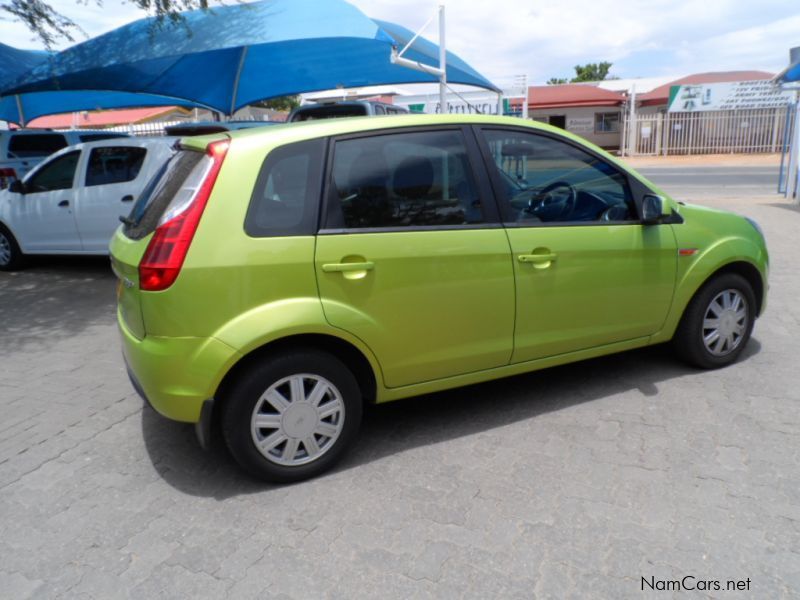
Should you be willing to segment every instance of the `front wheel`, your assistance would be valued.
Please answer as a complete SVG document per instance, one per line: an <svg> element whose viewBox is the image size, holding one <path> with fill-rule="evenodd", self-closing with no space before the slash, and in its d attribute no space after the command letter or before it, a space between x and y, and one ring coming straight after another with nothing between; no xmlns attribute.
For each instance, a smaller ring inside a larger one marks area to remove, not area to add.
<svg viewBox="0 0 800 600"><path fill-rule="evenodd" d="M4 225L0 224L0 271L11 271L19 268L24 265L25 256L21 251L17 242L13 235Z"/></svg>
<svg viewBox="0 0 800 600"><path fill-rule="evenodd" d="M276 356L250 368L232 387L223 402L222 424L225 440L234 458L250 473L264 480L279 482L293 482L313 477L332 467L342 456L357 434L362 414L362 400L359 385L350 370L334 356L313 349Z"/></svg>
<svg viewBox="0 0 800 600"><path fill-rule="evenodd" d="M676 351L684 360L697 367L708 369L723 367L736 361L749 340L754 324L756 313L756 300L752 287L747 280L738 274L728 273L716 277L705 284L688 305L673 340Z"/></svg>

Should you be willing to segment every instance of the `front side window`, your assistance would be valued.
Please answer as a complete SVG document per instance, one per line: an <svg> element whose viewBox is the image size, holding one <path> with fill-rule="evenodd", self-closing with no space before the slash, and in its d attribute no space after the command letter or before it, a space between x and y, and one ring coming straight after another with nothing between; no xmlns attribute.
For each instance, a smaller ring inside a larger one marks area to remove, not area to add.
<svg viewBox="0 0 800 600"><path fill-rule="evenodd" d="M27 189L32 193L46 192L51 191L69 189L73 187L74 177L80 155L80 151L74 151L63 155L42 166L26 183Z"/></svg>
<svg viewBox="0 0 800 600"><path fill-rule="evenodd" d="M337 141L335 145L327 227L334 229L344 228L351 229L470 225L485 222L479 196L468 158L463 135L460 130L439 130L433 131L388 134Z"/></svg>
<svg viewBox="0 0 800 600"><path fill-rule="evenodd" d="M497 168L501 200L507 220L525 224L633 221L637 219L628 182L625 176L609 163L569 143L539 134L507 130L484 129L483 133Z"/></svg>
<svg viewBox="0 0 800 600"><path fill-rule="evenodd" d="M138 147L126 147L107 147L93 148L90 153L86 175L86 186L91 186L121 183L132 181L138 176L146 155L146 149Z"/></svg>
<svg viewBox="0 0 800 600"><path fill-rule="evenodd" d="M282 146L272 151L266 158L256 183L244 225L246 233L253 237L308 235L315 233L320 196L325 144L325 139L315 139Z"/></svg>

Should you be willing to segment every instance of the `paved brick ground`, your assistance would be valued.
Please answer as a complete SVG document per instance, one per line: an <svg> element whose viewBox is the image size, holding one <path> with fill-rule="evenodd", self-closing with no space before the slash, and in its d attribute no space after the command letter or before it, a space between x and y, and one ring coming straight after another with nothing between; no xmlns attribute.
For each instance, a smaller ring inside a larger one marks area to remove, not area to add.
<svg viewBox="0 0 800 600"><path fill-rule="evenodd" d="M800 596L800 375L797 365L800 274L796 258L800 213L772 196L716 203L758 218L767 232L773 257L770 304L741 363L719 372L697 372L674 361L667 348L653 348L376 408L368 413L360 443L336 472L304 484L276 488L255 483L240 472L220 447L203 454L195 444L191 428L163 420L141 404L128 385L119 354L113 315L114 283L104 261L44 260L25 272L0 277L0 598L376 598L611 598L670 597L670 593L641 592L641 578L751 579L750 591L710 594L716 597L788 598Z"/></svg>

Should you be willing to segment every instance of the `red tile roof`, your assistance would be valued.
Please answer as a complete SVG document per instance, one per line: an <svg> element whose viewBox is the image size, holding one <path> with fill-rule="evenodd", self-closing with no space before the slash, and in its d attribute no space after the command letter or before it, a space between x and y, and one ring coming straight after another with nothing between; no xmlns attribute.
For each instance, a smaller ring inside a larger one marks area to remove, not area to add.
<svg viewBox="0 0 800 600"><path fill-rule="evenodd" d="M675 85L692 84L700 84L725 82L748 81L770 79L774 76L774 74L762 71L749 70L745 71L712 72L695 74L681 78L658 87L646 93L637 96L637 100L642 106L667 104L671 86Z"/></svg>
<svg viewBox="0 0 800 600"><path fill-rule="evenodd" d="M49 128L92 127L101 127L133 123L137 123L155 118L163 114L176 110L182 110L177 107L151 107L147 108L81 112L75 118L74 113L66 113L41 117L33 120L27 125L31 127Z"/></svg>
<svg viewBox="0 0 800 600"><path fill-rule="evenodd" d="M579 84L529 86L529 110L535 109L558 108L588 106L592 107L599 106L619 106L624 100L624 95L617 92L603 89L593 85Z"/></svg>

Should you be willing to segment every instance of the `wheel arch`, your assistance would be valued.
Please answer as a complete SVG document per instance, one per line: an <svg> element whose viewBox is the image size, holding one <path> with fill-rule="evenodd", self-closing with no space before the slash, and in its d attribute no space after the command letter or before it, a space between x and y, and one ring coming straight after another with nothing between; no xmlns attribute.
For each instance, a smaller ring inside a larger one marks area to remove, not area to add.
<svg viewBox="0 0 800 600"><path fill-rule="evenodd" d="M269 357L278 353L301 348L306 348L325 351L342 360L355 376L365 402L375 403L377 395L378 377L370 361L360 349L344 339L328 334L304 333L291 335L270 341L250 351L230 367L223 377L214 395L214 420L215 420L229 390L239 375L256 363L269 359Z"/></svg>

